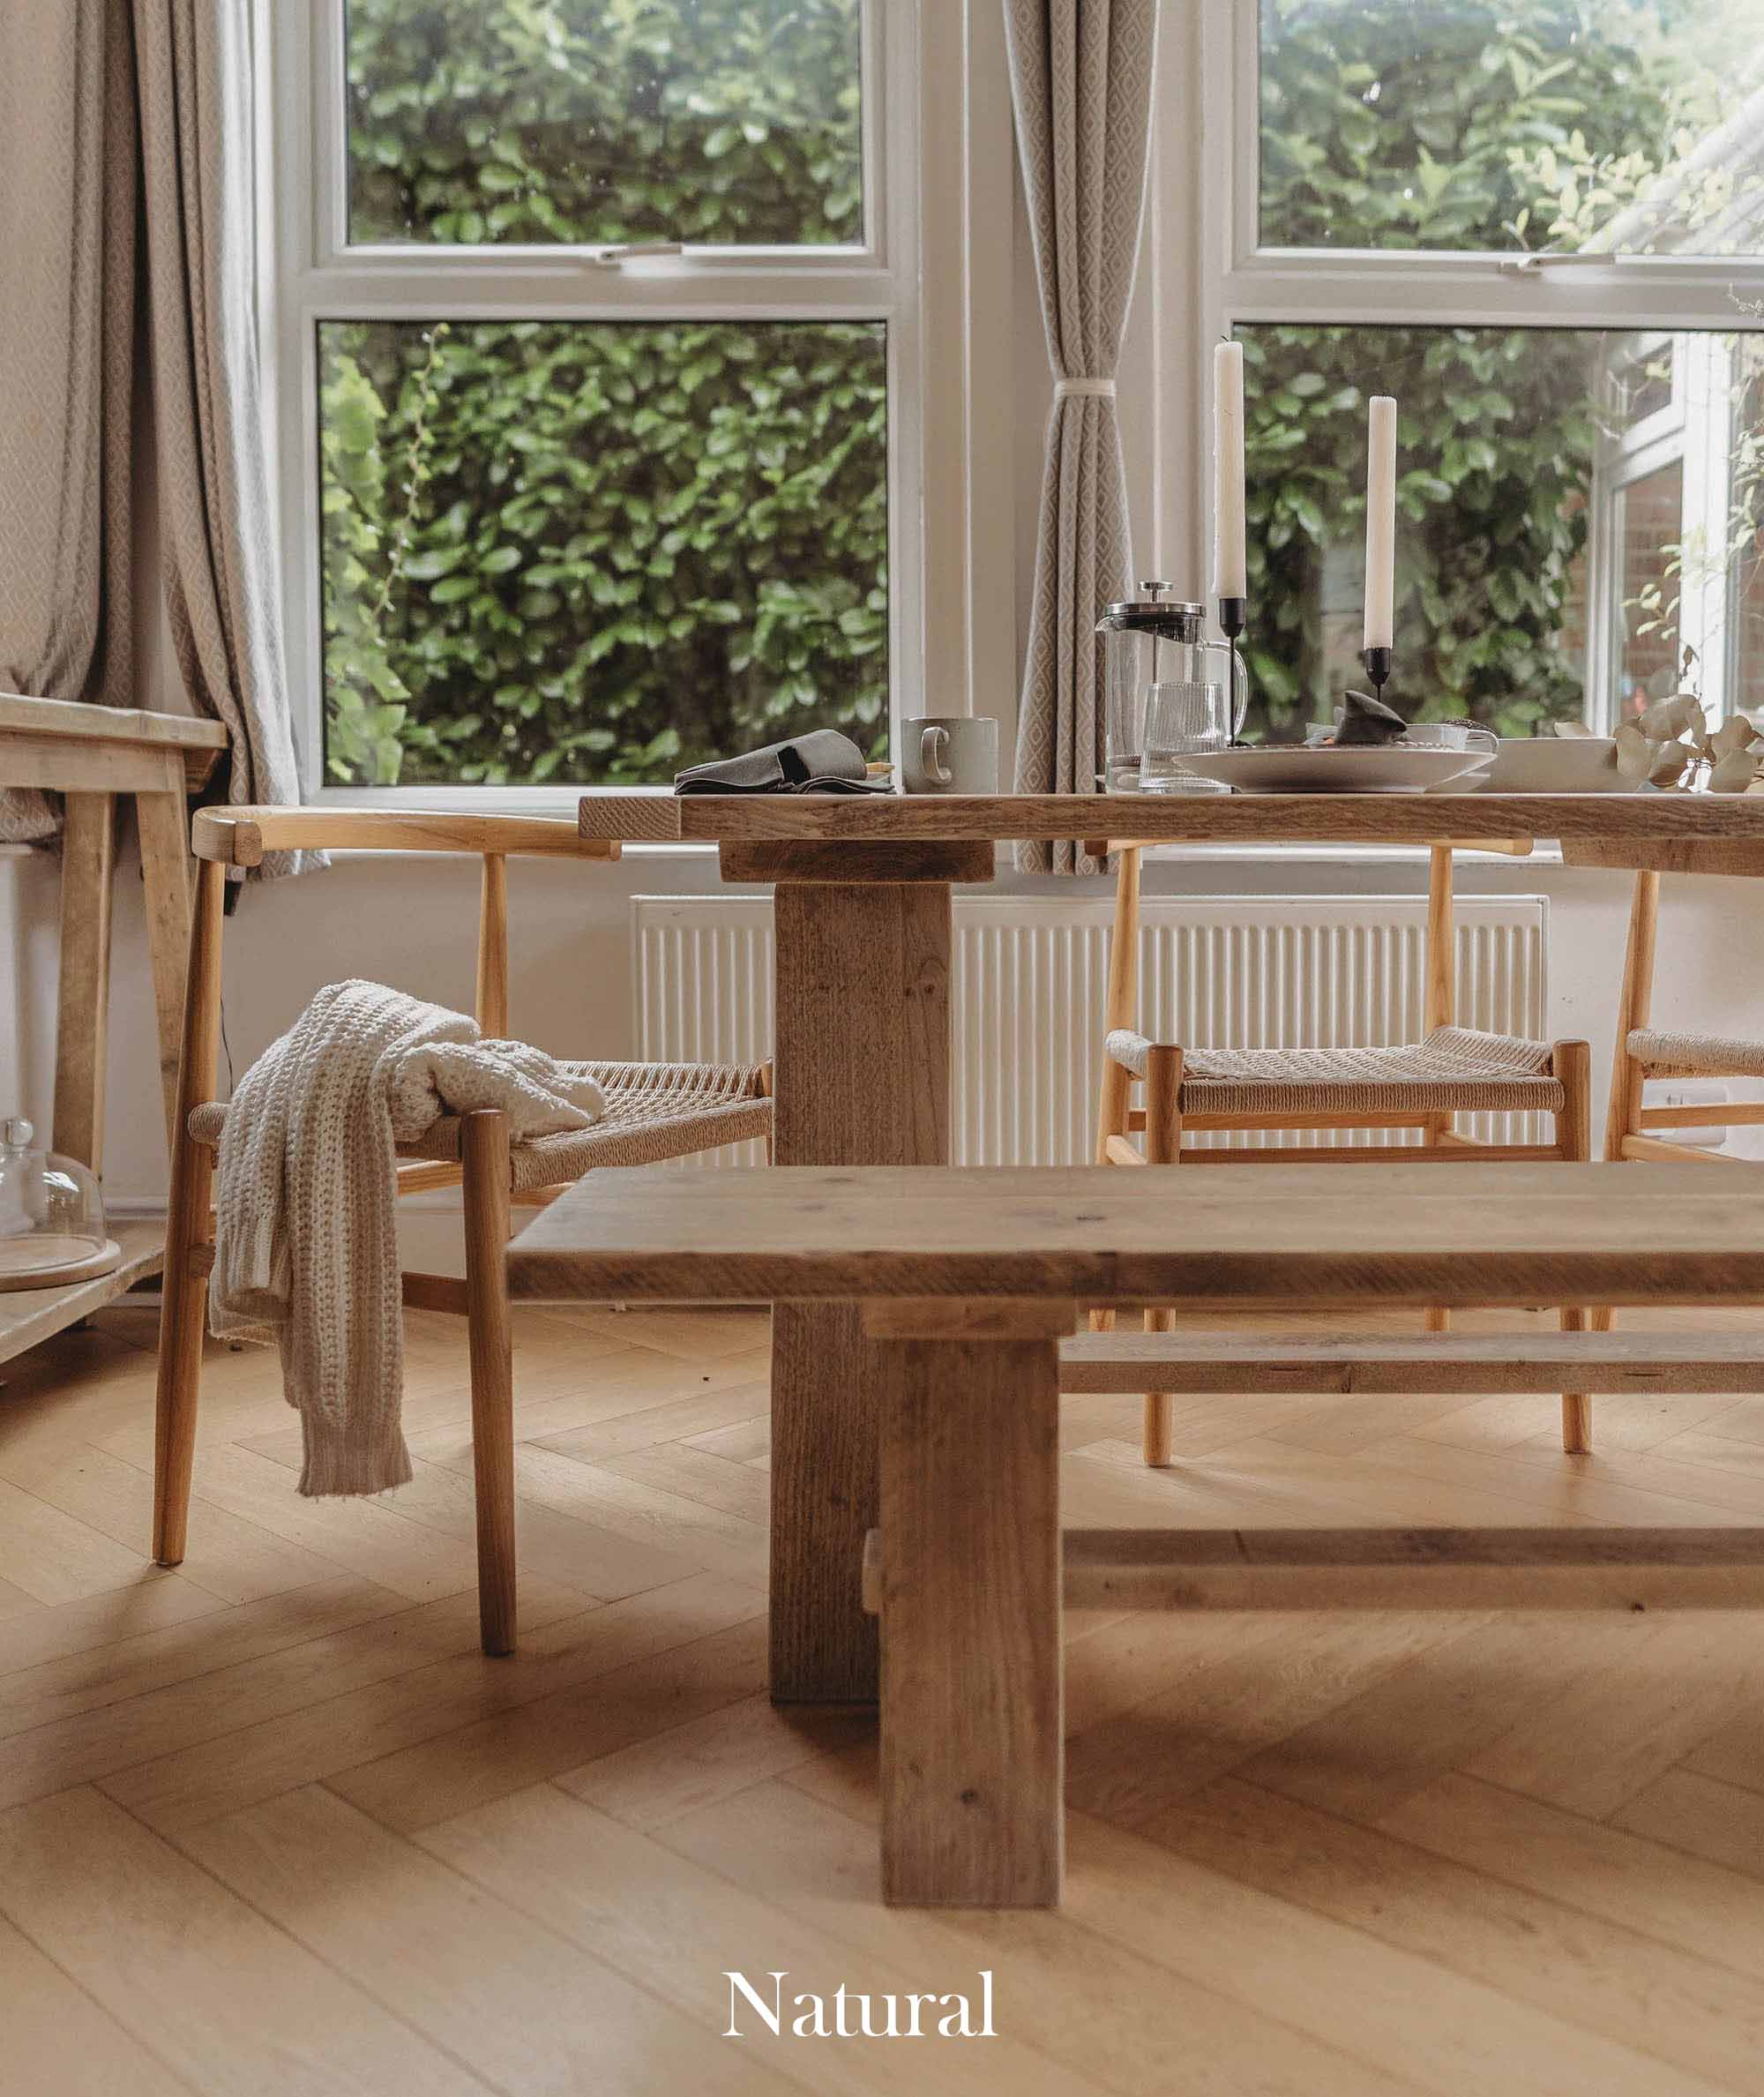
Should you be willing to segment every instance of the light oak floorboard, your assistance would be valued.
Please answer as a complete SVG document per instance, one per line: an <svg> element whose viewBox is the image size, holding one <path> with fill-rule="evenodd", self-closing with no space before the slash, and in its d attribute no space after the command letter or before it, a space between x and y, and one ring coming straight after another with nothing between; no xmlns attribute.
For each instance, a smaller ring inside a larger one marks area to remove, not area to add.
<svg viewBox="0 0 1764 2097"><path fill-rule="evenodd" d="M487 2086L272 1924L219 1882L94 1793L80 1789L0 1816L0 1912L191 2089L217 2097L327 2097L422 2089L427 2097L482 2097ZM78 2086L59 2077L41 2087L57 2093Z"/></svg>
<svg viewBox="0 0 1764 2097"><path fill-rule="evenodd" d="M223 1613L227 1606L212 1592L158 1568L135 1583L79 1601L56 1606L32 1605L0 1621L0 1675L111 1644L205 1615Z"/></svg>
<svg viewBox="0 0 1764 2097"><path fill-rule="evenodd" d="M151 1533L153 1495L152 1473L101 1448L86 1444L74 1450L38 1448L20 1452L0 1451L0 1473L128 1550ZM176 1577L205 1589L224 1602L240 1603L273 1595L337 1573L336 1562L267 1533L262 1526L208 1502ZM298 1463L299 1429L292 1436Z"/></svg>
<svg viewBox="0 0 1764 2097"><path fill-rule="evenodd" d="M1670 1771L1636 1795L1611 1817L1612 1824L1753 1876L1764 1880L1764 1796L1680 1767Z"/></svg>
<svg viewBox="0 0 1764 2097"><path fill-rule="evenodd" d="M632 1827L652 1829L740 1794L758 1783L871 1736L874 1726L865 1715L807 1706L776 1707L763 1693L619 1748L554 1779L564 1790Z"/></svg>
<svg viewBox="0 0 1764 2097"><path fill-rule="evenodd" d="M1406 1800L1378 1824L1384 1831L1514 1885L1544 1892L1554 1900L1671 1943L1705 1960L1756 1978L1764 1977L1764 1907L1754 1881L1741 1873L1629 1832L1454 1774Z"/></svg>
<svg viewBox="0 0 1764 2097"><path fill-rule="evenodd" d="M443 1638L407 1666L383 1672L355 1689L107 1778L105 1788L145 1820L160 1828L193 1825L301 1784L333 1777L340 1789L377 1796L410 1758L422 1769L506 1719L505 1732L523 1730L512 1715L555 1694L557 1682L595 1683L637 1652L670 1644L677 1635L678 1601L649 1598L545 1621L544 1597L528 1582L522 1649L514 1656L491 1660L477 1650L459 1648L452 1616L436 1621ZM387 1764L379 1779L354 1771Z"/></svg>
<svg viewBox="0 0 1764 2097"><path fill-rule="evenodd" d="M672 2097L684 2089L713 2086L744 2097L780 2089L781 2079L564 1938L376 1824L322 1787L298 1790L198 1831L184 1839L189 1854L313 1954L340 1965L362 1988L497 2088L542 2097Z"/></svg>
<svg viewBox="0 0 1764 2097"><path fill-rule="evenodd" d="M1375 1831L1364 1829L1228 1779L1162 1811L1139 1831L1178 1854L1468 1978L1723 2087L1764 2090L1764 1986L1603 1919L1591 1918L1525 1889L1514 1888Z"/></svg>
<svg viewBox="0 0 1764 2097"><path fill-rule="evenodd" d="M228 1668L343 1628L406 1609L403 1599L345 1575L259 1602L221 1610L87 1651L55 1659L0 1676L0 1734L11 1734Z"/></svg>
<svg viewBox="0 0 1764 2097"><path fill-rule="evenodd" d="M579 1767L595 1756L752 1695L764 1684L765 1619L752 1594L705 1576L616 1607L632 1611L629 1635L564 1670L568 1686L367 1762L334 1779L334 1787L390 1826L407 1831L471 1808L533 1782Z"/></svg>
<svg viewBox="0 0 1764 2097"><path fill-rule="evenodd" d="M22 2092L56 2092L58 2097L114 2097L123 2090L134 2097L186 2097L191 2086L178 2078L11 1923L0 1919L0 2003L4 2011L4 2070L9 2087Z"/></svg>

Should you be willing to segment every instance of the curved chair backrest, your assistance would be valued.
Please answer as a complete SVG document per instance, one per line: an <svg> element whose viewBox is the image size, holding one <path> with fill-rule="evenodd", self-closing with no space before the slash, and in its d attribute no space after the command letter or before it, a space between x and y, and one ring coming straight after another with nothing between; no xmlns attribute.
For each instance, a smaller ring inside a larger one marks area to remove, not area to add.
<svg viewBox="0 0 1764 2097"><path fill-rule="evenodd" d="M475 1016L487 1036L502 1037L508 1030L508 931L505 860L509 856L560 858L607 863L622 856L620 841L582 837L575 821L510 815L264 805L201 809L192 820L191 849L199 864L197 923L192 940L192 983L196 941L206 938L219 947L220 894L227 867L256 867L273 851L333 849L359 852L424 852L479 856L482 864Z"/></svg>

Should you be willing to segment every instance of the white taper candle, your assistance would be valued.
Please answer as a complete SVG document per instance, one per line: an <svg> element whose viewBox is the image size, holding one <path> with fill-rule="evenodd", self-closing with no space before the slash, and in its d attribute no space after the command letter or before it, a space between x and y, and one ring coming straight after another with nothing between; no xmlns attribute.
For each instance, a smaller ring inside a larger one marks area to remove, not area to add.
<svg viewBox="0 0 1764 2097"><path fill-rule="evenodd" d="M1369 404L1364 647L1368 649L1394 648L1396 450L1397 402L1390 396L1373 396Z"/></svg>
<svg viewBox="0 0 1764 2097"><path fill-rule="evenodd" d="M1245 529L1244 371L1242 345L1227 341L1215 346L1214 374L1215 385L1215 593L1219 597L1241 598L1248 595Z"/></svg>

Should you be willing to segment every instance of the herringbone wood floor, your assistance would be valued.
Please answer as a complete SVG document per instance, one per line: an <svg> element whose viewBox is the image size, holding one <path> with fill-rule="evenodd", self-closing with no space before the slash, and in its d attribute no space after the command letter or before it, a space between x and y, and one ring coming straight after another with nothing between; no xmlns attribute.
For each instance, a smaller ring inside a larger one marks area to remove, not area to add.
<svg viewBox="0 0 1764 2097"><path fill-rule="evenodd" d="M389 1502L302 1502L292 1491L296 1439L265 1356L211 1354L189 1562L171 1575L148 1568L153 1319L124 1307L5 1370L0 1397L0 2088L27 2093L756 2091L1372 2093L1764 2091L1764 1670L1752 1615L1082 1616L1070 1625L1071 1889L1059 1915L931 1916L876 1903L871 1737L858 1719L776 1715L763 1697L766 1325L755 1314L521 1314L523 1650L510 1662L476 1652L463 1333L449 1320L412 1315L408 1424L420 1476ZM1176 1472L1138 1468L1132 1399L1068 1402L1068 1518L1088 1524L1764 1522L1764 1399L1602 1400L1596 1457L1562 1458L1549 1400L1206 1400L1179 1409ZM729 1968L789 1973L786 1989L961 1990L983 1966L997 1973L996 2042L724 2039Z"/></svg>

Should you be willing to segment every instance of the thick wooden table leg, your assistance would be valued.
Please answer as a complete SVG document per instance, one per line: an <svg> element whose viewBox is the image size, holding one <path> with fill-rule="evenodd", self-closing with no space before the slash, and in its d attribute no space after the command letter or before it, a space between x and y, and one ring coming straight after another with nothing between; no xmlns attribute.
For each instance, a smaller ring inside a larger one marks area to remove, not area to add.
<svg viewBox="0 0 1764 2097"><path fill-rule="evenodd" d="M831 882L780 880L775 892L776 1014L774 1158L779 1165L933 1165L949 1162L951 889L946 880ZM778 1703L872 1702L878 1694L877 1627L861 1608L860 1565L864 1533L877 1523L877 1432L898 1367L863 1337L855 1305L778 1305L774 1313L772 1418L771 1691Z"/></svg>
<svg viewBox="0 0 1764 2097"><path fill-rule="evenodd" d="M1064 1846L1057 1340L1044 1337L1004 1341L919 1339L886 1344L897 1359L889 1384L881 1453L882 1884L885 1900L901 1905L1029 1907L1057 1906L1061 1891Z"/></svg>
<svg viewBox="0 0 1764 2097"><path fill-rule="evenodd" d="M102 1169L115 833L115 796L108 792L68 792L64 818L60 909L60 951L52 1147L101 1172Z"/></svg>

